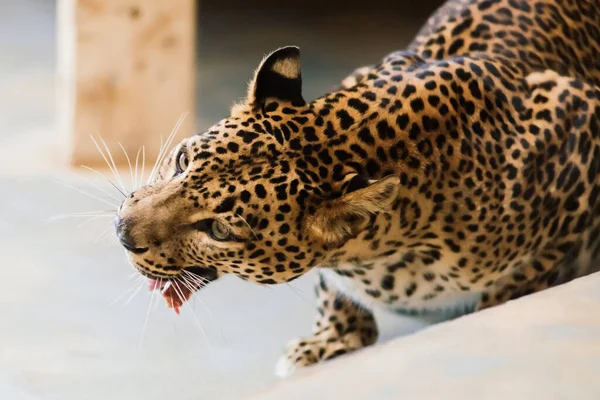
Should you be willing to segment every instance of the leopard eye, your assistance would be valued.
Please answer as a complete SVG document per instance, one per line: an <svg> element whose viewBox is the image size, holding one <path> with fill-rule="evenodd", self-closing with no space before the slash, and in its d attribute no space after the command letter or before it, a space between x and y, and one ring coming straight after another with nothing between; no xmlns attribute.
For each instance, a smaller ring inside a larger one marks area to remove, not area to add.
<svg viewBox="0 0 600 400"><path fill-rule="evenodd" d="M228 239L230 235L230 232L228 227L224 224L219 221L215 220L214 219L211 225L211 234L212 238L219 241L223 241Z"/></svg>
<svg viewBox="0 0 600 400"><path fill-rule="evenodd" d="M187 169L189 165L189 158L186 152L182 149L177 156L175 164L176 174L180 174L186 170L188 170Z"/></svg>

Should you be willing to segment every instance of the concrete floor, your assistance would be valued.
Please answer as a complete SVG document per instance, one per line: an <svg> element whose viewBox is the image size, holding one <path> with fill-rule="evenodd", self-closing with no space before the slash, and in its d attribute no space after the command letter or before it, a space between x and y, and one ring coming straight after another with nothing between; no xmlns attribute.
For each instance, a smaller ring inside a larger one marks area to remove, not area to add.
<svg viewBox="0 0 600 400"><path fill-rule="evenodd" d="M600 367L600 272L592 275L476 313L426 329L418 334L396 339L362 352L358 352L303 371L291 379L283 380L248 400L278 400L333 399L356 400L370 399L385 400L412 399L475 400L600 400L600 382L597 377Z"/></svg>
<svg viewBox="0 0 600 400"><path fill-rule="evenodd" d="M109 239L94 242L111 224L111 219L99 220L78 228L79 221L65 220L47 223L48 219L59 214L104 209L104 204L56 183L60 181L101 194L76 175L81 175L109 191L109 183L83 171L68 171L55 163L54 98L54 2L43 0L0 0L0 237L0 268L6 281L0 295L0 399L138 399L229 399L259 391L274 382L273 368L283 346L290 339L309 332L314 311L311 275L292 284L266 289L231 278L214 283L199 295L193 311L206 333L201 333L188 309L178 317L158 303L152 307L142 342L141 337L149 307L150 296L144 289L124 308L124 300L111 307L110 303L133 285L123 250ZM346 34L354 41L350 28L329 40L322 40L323 32L289 29L282 23L276 29L247 34L243 50L233 47L219 52L218 37L226 44L236 43L240 37L215 28L214 35L203 35L200 52L198 125L202 127L223 116L231 102L244 92L244 83L263 53L278 45L295 42L306 43L306 75L313 78L306 88L310 97L339 80L346 71L407 43L406 34L400 35L397 46L383 43L365 47L363 52L345 52L337 40ZM379 315L383 328L382 341L427 326L431 321ZM383 28L404 32L417 30L417 24ZM217 17L206 22L218 28Z"/></svg>

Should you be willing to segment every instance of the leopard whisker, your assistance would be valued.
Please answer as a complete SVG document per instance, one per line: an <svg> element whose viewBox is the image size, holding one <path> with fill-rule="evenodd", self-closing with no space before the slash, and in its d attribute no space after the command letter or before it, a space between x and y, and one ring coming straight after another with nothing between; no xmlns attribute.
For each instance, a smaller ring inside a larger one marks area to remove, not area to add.
<svg viewBox="0 0 600 400"><path fill-rule="evenodd" d="M122 190L118 188L116 184L111 181L108 182L125 197L127 197L127 196Z"/></svg>
<svg viewBox="0 0 600 400"><path fill-rule="evenodd" d="M212 347L212 345L205 331L191 308L191 306L184 301L184 297L182 292L180 292L179 281L177 280L173 280L172 282L174 286L173 286L177 295L181 301L182 303L182 308L187 305L187 309L191 312L190 313L197 327L200 331L207 343Z"/></svg>
<svg viewBox="0 0 600 400"><path fill-rule="evenodd" d="M141 146L136 153L135 163L134 176L133 185L133 189L134 191L138 189L138 171L139 159L141 151Z"/></svg>
<svg viewBox="0 0 600 400"><path fill-rule="evenodd" d="M189 289L194 293L206 287L207 283L198 280L194 281L191 277L182 276L179 277L181 278L183 282L187 284ZM211 313L208 309L204 304L200 298L198 298L198 299L203 305L206 310L211 314Z"/></svg>
<svg viewBox="0 0 600 400"><path fill-rule="evenodd" d="M199 287L186 279L184 276L181 276L177 278L181 284L185 286L188 290L189 289L192 294L196 292L198 290L202 288L202 286Z"/></svg>
<svg viewBox="0 0 600 400"><path fill-rule="evenodd" d="M134 179L133 192L140 188L143 181L144 174L145 160L145 147L143 144L138 150L136 157L135 164ZM142 162L140 166L140 161ZM140 173L138 176L138 171ZM141 159L140 158L141 155Z"/></svg>
<svg viewBox="0 0 600 400"><path fill-rule="evenodd" d="M82 227L94 221L103 218L112 217L115 215L95 215L97 216L92 216L87 219L79 224L77 227L78 228Z"/></svg>
<svg viewBox="0 0 600 400"><path fill-rule="evenodd" d="M110 149L104 139L98 134L97 134L104 147L105 148L110 160L112 164L113 172L114 170L117 181L120 185L124 192L127 192L126 187L123 180L122 179L113 157Z"/></svg>
<svg viewBox="0 0 600 400"><path fill-rule="evenodd" d="M101 239L112 231L114 228L111 226L102 232L96 239L93 243L95 244L100 242Z"/></svg>
<svg viewBox="0 0 600 400"><path fill-rule="evenodd" d="M131 178L132 192L135 188L135 180L134 178L132 164L129 156L126 150L123 145L119 142L117 142L118 144L121 148L125 156L129 167L130 175Z"/></svg>
<svg viewBox="0 0 600 400"><path fill-rule="evenodd" d="M145 172L146 156L145 146L143 144L142 147L142 165L141 169L140 180L139 179L140 186L143 181ZM139 187L136 187L136 189L139 189Z"/></svg>
<svg viewBox="0 0 600 400"><path fill-rule="evenodd" d="M123 194L127 191L115 167L109 162L107 157L101 149L98 143L95 138L91 134L90 136L95 146L99 152L117 181L120 184L122 191ZM110 152L110 151L102 139L100 138L104 144L106 148L111 160L114 165L114 161Z"/></svg>
<svg viewBox="0 0 600 400"><path fill-rule="evenodd" d="M129 259L127 264L129 265L133 272L132 276L138 275L142 276L136 268L131 261ZM114 238L117 239L116 235L115 234Z"/></svg>
<svg viewBox="0 0 600 400"><path fill-rule="evenodd" d="M142 278L143 278L143 275L139 274L139 272L134 269L134 272L127 278L127 282L128 281L135 277Z"/></svg>
<svg viewBox="0 0 600 400"><path fill-rule="evenodd" d="M241 216L237 214L234 214L235 216L245 223L245 225L247 225L253 235L256 240L257 238L257 236L253 229L245 219Z"/></svg>
<svg viewBox="0 0 600 400"><path fill-rule="evenodd" d="M194 291L198 289L194 289L194 287L190 282L186 280L185 276L179 276L173 279L176 279L193 292Z"/></svg>
<svg viewBox="0 0 600 400"><path fill-rule="evenodd" d="M140 347L142 345L150 315L153 303L153 302L156 292L154 289L151 294L149 304L144 322L140 339L140 344L139 342ZM159 287L163 286L162 285L162 278L159 278Z"/></svg>
<svg viewBox="0 0 600 400"><path fill-rule="evenodd" d="M143 276L140 275L133 283L131 287L130 287L123 293L114 300L109 304L109 307L111 307L117 303L120 300L132 291L139 287L140 287L140 289L143 284ZM130 276L130 278L128 280L132 278Z"/></svg>
<svg viewBox="0 0 600 400"><path fill-rule="evenodd" d="M165 145L162 134L160 136L160 142L159 151L155 160L155 164L153 165L148 178L147 184L151 184L154 172L154 170L159 167L158 166L159 159L164 149Z"/></svg>
<svg viewBox="0 0 600 400"><path fill-rule="evenodd" d="M185 269L184 269L181 271L193 278L195 278L205 280L208 282L205 278L199 275L195 274L192 273Z"/></svg>
<svg viewBox="0 0 600 400"><path fill-rule="evenodd" d="M215 325L219 326L219 329L223 343L227 343L222 326L216 322L216 318L212 312L199 296L194 296L194 300L199 301L201 305L205 310ZM189 281L183 274L182 277L182 283L186 285L187 287L192 293L204 287L206 285L200 285L200 287L195 289L193 283Z"/></svg>
<svg viewBox="0 0 600 400"><path fill-rule="evenodd" d="M101 176L107 180L113 188L115 188L123 197L127 197L125 194L116 184L103 174L94 169L90 167L85 165L81 165L82 168L87 169ZM118 201L122 201L120 199L114 198Z"/></svg>
<svg viewBox="0 0 600 400"><path fill-rule="evenodd" d="M127 299L123 305L123 307L126 307L140 291L144 285L144 280L142 280L140 284L138 286L137 290Z"/></svg>
<svg viewBox="0 0 600 400"><path fill-rule="evenodd" d="M187 112L181 115L178 120L171 132L162 146L160 150L155 163L148 180L148 184L154 180L159 168L163 160L166 155L169 148L180 127L187 116Z"/></svg>
<svg viewBox="0 0 600 400"><path fill-rule="evenodd" d="M194 287L196 287L195 291L199 290L205 287L206 285L206 283L199 280L194 280L190 277L187 277L188 281L192 283Z"/></svg>
<svg viewBox="0 0 600 400"><path fill-rule="evenodd" d="M115 215L115 211L110 210L108 211L100 211L80 212L64 214L57 215L50 218L45 222L49 223L58 220L70 218L82 218L98 216L111 217Z"/></svg>
<svg viewBox="0 0 600 400"><path fill-rule="evenodd" d="M64 182L58 181L54 181L57 183L76 191L81 193L87 196L97 200L112 207L116 210L119 206L106 200L100 197L90 193L86 191L75 187L71 185Z"/></svg>
<svg viewBox="0 0 600 400"><path fill-rule="evenodd" d="M308 301L305 297L301 295L297 288L294 287L290 282L286 282L286 286L288 286L292 291L294 293L302 300L309 305L312 305L312 302Z"/></svg>
<svg viewBox="0 0 600 400"><path fill-rule="evenodd" d="M118 237L115 235L111 235L108 240L108 243L112 245L114 244L118 244L119 242Z"/></svg>
<svg viewBox="0 0 600 400"><path fill-rule="evenodd" d="M157 165L157 171L168 152L171 144L179 130L188 113L184 112L180 117L172 130L172 131L165 142L164 148L163 149L162 156L160 159L159 163Z"/></svg>
<svg viewBox="0 0 600 400"><path fill-rule="evenodd" d="M204 287L204 282L203 282L199 279L198 279L187 272L188 271L183 270L183 271L185 274L179 277L189 283L195 283L195 284L200 286L200 288ZM184 275L187 274L188 276Z"/></svg>
<svg viewBox="0 0 600 400"><path fill-rule="evenodd" d="M204 286L209 283L211 282L207 280L207 279L201 276L190 273L189 271L183 270L183 271L191 280L200 284Z"/></svg>
<svg viewBox="0 0 600 400"><path fill-rule="evenodd" d="M79 178L83 180L91 186L99 190L103 193L110 197L118 202L122 201L106 190L95 184L88 179L80 175L79 174ZM81 165L82 168L89 170L99 175L105 179L121 194L125 197L126 197L124 193L109 179L103 174L92 168L84 165Z"/></svg>

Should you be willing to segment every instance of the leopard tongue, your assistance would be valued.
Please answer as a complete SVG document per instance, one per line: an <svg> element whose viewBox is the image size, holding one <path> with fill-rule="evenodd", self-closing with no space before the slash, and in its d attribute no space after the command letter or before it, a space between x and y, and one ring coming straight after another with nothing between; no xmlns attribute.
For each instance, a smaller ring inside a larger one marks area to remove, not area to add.
<svg viewBox="0 0 600 400"><path fill-rule="evenodd" d="M149 291L158 290L156 289L162 290L166 284L168 282L166 281L160 281L152 279L148 279L148 289Z"/></svg>
<svg viewBox="0 0 600 400"><path fill-rule="evenodd" d="M182 306L185 302L189 300L193 293L187 286L171 282L169 285L164 287L162 294L166 301L169 308L176 308Z"/></svg>
<svg viewBox="0 0 600 400"><path fill-rule="evenodd" d="M179 309L183 304L185 302L189 300L193 293L186 285L178 284L174 284L168 281L161 281L152 279L148 279L148 289L151 291L158 290L162 290L162 295L166 301L168 308L173 308L176 313L179 314Z"/></svg>

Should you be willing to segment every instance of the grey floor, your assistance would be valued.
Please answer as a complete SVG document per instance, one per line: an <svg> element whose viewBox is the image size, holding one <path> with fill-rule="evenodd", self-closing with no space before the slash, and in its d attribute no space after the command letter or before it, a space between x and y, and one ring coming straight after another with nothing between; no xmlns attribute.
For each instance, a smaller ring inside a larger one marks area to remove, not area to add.
<svg viewBox="0 0 600 400"><path fill-rule="evenodd" d="M291 284L266 289L231 278L216 282L197 295L192 310L184 310L179 318L156 301L150 308L150 294L143 289L125 306L134 282L122 249L104 232L112 226L110 218L78 227L80 221L62 220L47 223L49 218L66 213L105 209L103 204L58 182L101 194L84 179L111 191L105 180L81 170L69 171L55 163L54 98L54 2L42 0L0 0L0 177L0 268L4 280L0 296L0 399L179 399L229 399L254 392L274 382L273 366L285 342L299 335L308 334L314 312L311 274ZM307 97L316 96L354 66L373 61L394 47L384 42L372 47L360 42L357 29L346 29L338 35L325 36L318 27L290 29L286 24L248 31L246 36L226 29L217 21L227 19L215 11L214 17L203 22L206 32L200 39L197 119L201 127L224 115L230 103L244 93L244 85L256 63L267 50L288 43L305 43L305 72ZM418 330L431 322L380 314L382 340ZM379 28L412 33L416 28L414 23ZM247 18L228 14L229 22L242 29ZM398 41L397 49L407 43L406 33ZM361 51L348 49L355 40ZM360 29L377 29L370 22ZM110 304L125 292L125 296L115 304Z"/></svg>

